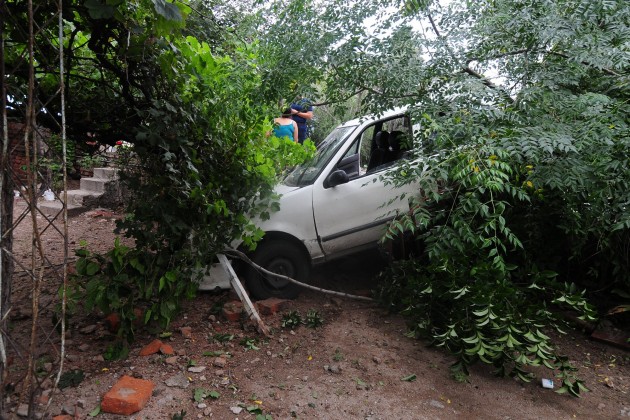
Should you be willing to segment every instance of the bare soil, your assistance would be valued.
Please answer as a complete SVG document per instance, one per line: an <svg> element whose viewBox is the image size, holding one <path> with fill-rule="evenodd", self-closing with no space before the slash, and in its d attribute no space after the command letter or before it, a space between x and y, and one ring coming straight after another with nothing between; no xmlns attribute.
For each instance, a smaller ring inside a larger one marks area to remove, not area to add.
<svg viewBox="0 0 630 420"><path fill-rule="evenodd" d="M161 339L175 348L175 360L159 354L142 357L138 355L141 348L158 337L153 333L140 330L127 360L105 361L102 356L113 337L106 327L103 314L82 313L69 319L69 330L63 372L81 370L86 378L76 386L50 390L59 368L60 338L50 319L58 299L56 280L49 280L44 280L35 357L40 374L37 394L50 395L36 399L37 411L47 418L68 413L79 419L90 418L89 413L96 414L100 399L124 374L153 381L156 389L146 407L129 417L135 419L171 419L185 411L184 418L253 419L261 413L275 419L445 419L456 418L519 419L630 418L630 354L623 350L593 341L580 332L556 338L557 347L573 361L591 391L578 399L556 393L541 386L541 378L554 378L546 369L535 370L536 379L529 383L493 376L489 367L475 365L467 381L459 382L450 377L448 367L455 360L443 351L406 336L407 327L402 316L387 313L374 304L338 298L307 290L280 312L263 318L273 333L267 339L253 331L247 322L228 322L217 309L225 302L235 298L229 291L199 294L170 325L171 337ZM13 283L13 306L10 317L9 346L9 377L3 390L5 399L16 411L29 351L28 344L33 318L31 307L32 281L24 270L31 262L31 224L28 218L18 223L14 238L14 254L24 267L16 267ZM376 286L374 277L384 264L376 253L366 253L320 267L313 272L312 282L321 287L363 295ZM69 245L72 252L84 240L92 250L106 251L113 245L115 221L120 215L106 211L92 211L69 219ZM303 325L292 329L282 327L282 319L291 311L297 311L304 318L309 310L315 310L324 321L320 328L309 328ZM50 229L41 236L52 266L63 261L62 236ZM218 398L193 399L195 388L217 392ZM183 375L187 389L170 386L166 382ZM122 419L126 416L99 413L97 419ZM16 221L25 208L24 203L16 199ZM220 352L228 363L223 367L213 366ZM182 332L181 327L190 327L192 334L187 338ZM190 372L191 367L206 367L201 373ZM402 380L414 374L416 380Z"/></svg>

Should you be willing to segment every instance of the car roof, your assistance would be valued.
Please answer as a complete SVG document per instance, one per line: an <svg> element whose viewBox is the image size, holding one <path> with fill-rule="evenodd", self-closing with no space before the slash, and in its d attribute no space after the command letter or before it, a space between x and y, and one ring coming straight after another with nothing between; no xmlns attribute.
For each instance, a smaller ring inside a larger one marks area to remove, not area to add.
<svg viewBox="0 0 630 420"><path fill-rule="evenodd" d="M389 110L383 112L379 114L372 114L363 116L350 120L339 125L339 127L352 126L356 126L361 124L367 121L374 121L383 119L387 119L391 117L404 114L408 108L400 107Z"/></svg>

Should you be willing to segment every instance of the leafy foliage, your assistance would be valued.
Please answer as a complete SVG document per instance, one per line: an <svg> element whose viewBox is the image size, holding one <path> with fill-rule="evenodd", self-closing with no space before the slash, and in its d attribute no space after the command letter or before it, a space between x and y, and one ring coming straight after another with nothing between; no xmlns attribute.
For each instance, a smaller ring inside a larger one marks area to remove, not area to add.
<svg viewBox="0 0 630 420"><path fill-rule="evenodd" d="M310 309L307 313L305 318L303 322L306 327L311 328L317 328L322 326L324 321L320 314L315 310L314 309Z"/></svg>
<svg viewBox="0 0 630 420"><path fill-rule="evenodd" d="M413 320L413 331L448 349L459 358L453 369L467 373L467 366L478 360L493 365L499 374L509 374L528 381L527 366L544 366L558 371L563 384L559 391L577 395L586 389L565 357L555 353L549 336L542 331L547 328L564 329L563 310L576 312L582 320L594 321L598 314L577 285L610 292L612 286L629 289L627 246L628 189L630 178L623 149L628 148L628 99L627 78L615 72L628 70L628 59L613 53L619 47L605 25L595 28L595 16L579 16L561 7L518 6L523 15L513 16L514 2L494 2L495 7L482 5L461 11L452 9L441 18L449 34L460 31L455 26L467 16L477 19L467 30L467 39L479 39L467 52L439 34L436 42L448 45L453 54L460 52L485 66L495 66L513 87L513 91L486 83L487 79L467 80L466 75L477 74L465 66L462 73L439 87L452 95L447 107L439 94L424 102L421 135L427 150L440 153L423 161L423 166L404 169L419 174L423 196L408 215L402 216L390 226L389 238L411 232L423 244L424 252L418 259L402 262L389 273L396 280L383 289L383 299L404 311ZM558 25L589 27L588 35L580 30L557 38ZM577 37L592 49L588 58L572 48ZM600 11L611 25L620 17ZM514 32L497 35L492 31L500 26ZM618 61L597 61L611 53ZM489 92L480 92L475 83L484 84ZM594 43L592 30L604 35ZM437 69L447 63L436 62Z"/></svg>
<svg viewBox="0 0 630 420"><path fill-rule="evenodd" d="M201 402L207 398L217 399L220 397L220 393L216 391L212 390L208 390L203 388L195 388L193 394L193 398L195 402Z"/></svg>
<svg viewBox="0 0 630 420"><path fill-rule="evenodd" d="M182 273L176 269L166 272L162 271L163 263L159 260L163 256L158 253L148 253L136 248L130 248L121 244L117 238L113 248L104 255L94 254L84 248L78 250L79 259L76 264L77 273L79 280L75 284L84 290L86 308L90 310L97 308L107 313L116 312L122 321L117 333L120 338L133 339L135 327L151 320L160 321L164 328L178 311L178 302L187 297L192 297L195 290L194 284L181 280Z"/></svg>
<svg viewBox="0 0 630 420"><path fill-rule="evenodd" d="M102 143L111 143L122 138L134 145L127 153L120 174L130 193L126 218L118 224L120 231L134 240L135 248L130 249L118 243L106 255L95 255L84 249L79 250L78 274L85 277L79 289L86 293L86 306L119 313L122 325L118 332L121 339L131 340L138 325L137 306L145 309L141 322L157 321L165 328L179 308L181 300L193 296L198 275L232 240L242 236L246 246L253 246L262 234L249 220L253 217L266 217L275 207L272 187L283 170L311 156L314 151L313 144L298 145L281 139L267 138L276 107L269 105L282 91L264 84L264 64L258 43L241 41L236 30L225 33L220 25L234 29L236 12L225 6L221 20L205 4L197 4L194 10L186 3L161 0L135 2L122 0L115 2L87 1L83 7L70 6L66 28L67 68L66 81L69 91L68 119L72 121L69 136L87 136ZM42 83L38 85L42 99L55 94L59 77L42 65ZM112 358L124 354L125 345L110 349ZM19 65L20 56L10 54L9 65ZM52 103L46 114L54 118L59 113ZM18 30L8 32L12 42L18 43ZM37 36L54 39L54 34L45 32ZM51 9L55 5L44 3L43 10ZM192 28L204 28L197 33L192 37ZM20 79L15 76L17 93ZM18 15L24 11L18 8L13 13ZM15 92L16 105L21 97Z"/></svg>
<svg viewBox="0 0 630 420"><path fill-rule="evenodd" d="M294 329L302 324L302 318L298 311L290 311L289 313L283 314L281 324L283 328L289 328Z"/></svg>

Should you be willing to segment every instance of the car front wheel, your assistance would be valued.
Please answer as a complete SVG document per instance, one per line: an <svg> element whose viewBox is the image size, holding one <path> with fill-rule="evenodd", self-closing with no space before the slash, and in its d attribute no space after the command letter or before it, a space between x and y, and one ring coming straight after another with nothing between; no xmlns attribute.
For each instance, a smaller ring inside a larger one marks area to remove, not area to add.
<svg viewBox="0 0 630 420"><path fill-rule="evenodd" d="M260 244L252 258L253 262L268 270L291 278L304 283L308 279L309 271L309 261L302 251L296 246L289 242L276 240ZM248 267L246 273L246 283L252 297L258 300L273 297L288 299L293 299L297 297L300 290L300 286L285 279L280 278L261 272L255 267Z"/></svg>

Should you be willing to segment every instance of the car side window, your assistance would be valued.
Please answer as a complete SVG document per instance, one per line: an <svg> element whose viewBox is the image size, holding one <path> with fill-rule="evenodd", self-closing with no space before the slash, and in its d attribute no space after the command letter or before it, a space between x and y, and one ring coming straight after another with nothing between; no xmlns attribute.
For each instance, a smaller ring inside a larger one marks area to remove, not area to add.
<svg viewBox="0 0 630 420"><path fill-rule="evenodd" d="M366 174L376 172L388 167L403 156L405 146L407 142L409 121L407 117L398 117L389 120L377 122L367 127L355 140L338 163L337 168L345 171L351 180Z"/></svg>

